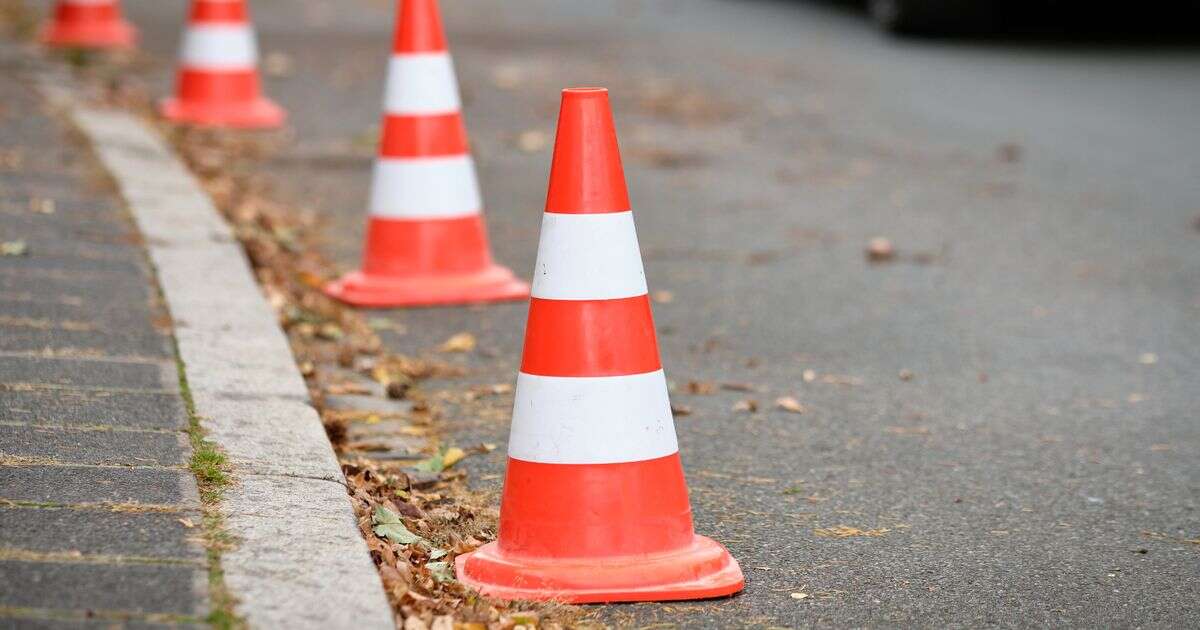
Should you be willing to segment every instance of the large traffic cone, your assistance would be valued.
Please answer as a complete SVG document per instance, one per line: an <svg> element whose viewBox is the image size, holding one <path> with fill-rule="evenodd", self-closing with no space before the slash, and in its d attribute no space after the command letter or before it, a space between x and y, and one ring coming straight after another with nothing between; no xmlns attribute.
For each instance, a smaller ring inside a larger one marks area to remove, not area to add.
<svg viewBox="0 0 1200 630"><path fill-rule="evenodd" d="M457 81L442 29L437 0L401 0L388 73L382 139L374 172L362 268L327 286L326 293L353 305L377 307L476 303L521 299L529 296L529 285L515 278L510 270L493 262L483 217L481 198L461 112Z"/></svg>
<svg viewBox="0 0 1200 630"><path fill-rule="evenodd" d="M738 563L718 542L695 534L637 240L606 91L595 87L564 90L528 319L522 367L518 375L497 541L456 559L458 580L484 593L504 599L557 600L576 603L694 599L728 595L743 589L744 579Z"/></svg>
<svg viewBox="0 0 1200 630"><path fill-rule="evenodd" d="M176 95L163 101L160 110L168 120L206 126L245 128L268 128L281 126L287 114L279 106L262 96L256 39L245 0L193 0L181 49L181 61L177 78Z"/></svg>
<svg viewBox="0 0 1200 630"><path fill-rule="evenodd" d="M137 36L136 29L123 19L119 0L58 0L53 16L43 28L40 38L43 43L52 46L94 48L124 48L134 46Z"/></svg>

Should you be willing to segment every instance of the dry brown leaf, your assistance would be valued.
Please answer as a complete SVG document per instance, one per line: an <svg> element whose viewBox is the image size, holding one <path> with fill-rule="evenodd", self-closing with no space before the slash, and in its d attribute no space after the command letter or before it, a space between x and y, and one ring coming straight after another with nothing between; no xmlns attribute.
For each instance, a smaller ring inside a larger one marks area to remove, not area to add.
<svg viewBox="0 0 1200 630"><path fill-rule="evenodd" d="M686 386L687 392L694 395L711 395L716 391L716 387L712 382L696 381L689 381Z"/></svg>
<svg viewBox="0 0 1200 630"><path fill-rule="evenodd" d="M777 407L788 412L798 414L803 414L806 410L805 408L796 398L788 396L778 398L775 402Z"/></svg>
<svg viewBox="0 0 1200 630"><path fill-rule="evenodd" d="M475 349L477 342L476 337L472 334L468 332L462 332L452 336L448 339L439 347L439 351L446 353L458 353L469 352Z"/></svg>
<svg viewBox="0 0 1200 630"><path fill-rule="evenodd" d="M656 290L651 295L652 300L657 303L664 304L670 303L674 301L674 293L668 290Z"/></svg>
<svg viewBox="0 0 1200 630"><path fill-rule="evenodd" d="M733 412L744 413L742 412L755 413L758 411L758 402L752 399L744 399L735 403L732 408Z"/></svg>

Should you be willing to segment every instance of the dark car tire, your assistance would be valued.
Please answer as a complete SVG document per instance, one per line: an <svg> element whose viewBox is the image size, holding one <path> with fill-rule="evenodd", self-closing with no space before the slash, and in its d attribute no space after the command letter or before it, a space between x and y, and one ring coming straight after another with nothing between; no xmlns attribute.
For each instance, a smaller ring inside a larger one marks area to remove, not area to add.
<svg viewBox="0 0 1200 630"><path fill-rule="evenodd" d="M887 32L897 34L942 35L955 34L977 30L986 26L992 16L994 7L989 0L867 0L867 7L871 18L879 28Z"/></svg>

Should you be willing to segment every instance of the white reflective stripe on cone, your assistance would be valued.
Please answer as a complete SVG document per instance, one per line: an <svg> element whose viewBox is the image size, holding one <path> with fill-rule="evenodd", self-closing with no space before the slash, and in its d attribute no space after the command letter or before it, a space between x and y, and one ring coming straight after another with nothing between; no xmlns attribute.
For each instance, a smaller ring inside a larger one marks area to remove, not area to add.
<svg viewBox="0 0 1200 630"><path fill-rule="evenodd" d="M386 113L402 115L427 115L457 112L462 109L452 61L449 53L401 54L393 55L389 63L385 100Z"/></svg>
<svg viewBox="0 0 1200 630"><path fill-rule="evenodd" d="M477 215L483 208L472 159L469 155L444 157L406 158L381 158L376 161L369 205L369 211L372 216L388 218L450 218Z"/></svg>
<svg viewBox="0 0 1200 630"><path fill-rule="evenodd" d="M254 68L257 63L257 49L254 31L249 25L222 25L193 25L186 29L182 46L181 62L184 67L195 69L215 69L242 70Z"/></svg>
<svg viewBox="0 0 1200 630"><path fill-rule="evenodd" d="M647 294L647 286L632 211L610 213L584 214L544 213L537 259L533 275L532 296L538 298L568 300L594 300L628 298Z"/></svg>
<svg viewBox="0 0 1200 630"><path fill-rule="evenodd" d="M517 383L508 452L509 456L523 461L562 464L597 464L642 461L666 456L677 452L678 448L664 372L659 370L651 373L611 377L552 377L519 373Z"/></svg>

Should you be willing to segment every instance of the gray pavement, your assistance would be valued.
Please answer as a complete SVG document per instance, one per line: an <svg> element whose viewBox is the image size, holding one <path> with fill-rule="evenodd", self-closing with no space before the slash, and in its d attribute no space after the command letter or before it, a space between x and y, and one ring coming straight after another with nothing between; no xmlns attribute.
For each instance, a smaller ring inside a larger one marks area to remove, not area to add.
<svg viewBox="0 0 1200 630"><path fill-rule="evenodd" d="M675 402L693 410L676 421L699 530L726 543L748 571L745 594L715 602L607 607L600 614L616 625L666 623L684 626L1188 627L1200 613L1199 421L1200 245L1200 150L1200 55L1194 47L1057 45L1054 41L906 42L881 38L859 17L821 4L765 1L444 3L497 257L519 271L532 269L559 87L591 83L610 87L651 288L673 293L655 309L667 374L676 384ZM389 39L391 2L358 0L337 5L313 1L254 3L263 51L281 61L267 88L293 114L295 144L264 165L283 197L327 219L330 255L348 268L356 264ZM386 339L398 351L429 352L452 334L468 329L480 338L468 380L511 383L519 362L524 306L388 312L409 331ZM449 441L501 443L496 453L464 462L484 487L500 483L509 399L495 397L492 411L447 409ZM168 89L182 7L176 3L130 3L128 10L145 32L146 70L157 90ZM889 264L868 265L862 247L880 234L891 239L900 255ZM759 391L688 395L689 380L752 383ZM773 409L773 399L792 394L808 409L802 416ZM839 539L817 533L838 526L885 532ZM731 411L745 397L759 401L758 414Z"/></svg>
<svg viewBox="0 0 1200 630"><path fill-rule="evenodd" d="M192 626L204 618L209 608L207 559L199 542L200 504L195 479L187 467L191 451L175 359L155 283L134 225L85 146L47 107L35 90L36 66L11 43L0 41L0 97L4 129L0 142L6 160L0 170L0 242L24 241L26 255L0 257L0 628Z"/></svg>

